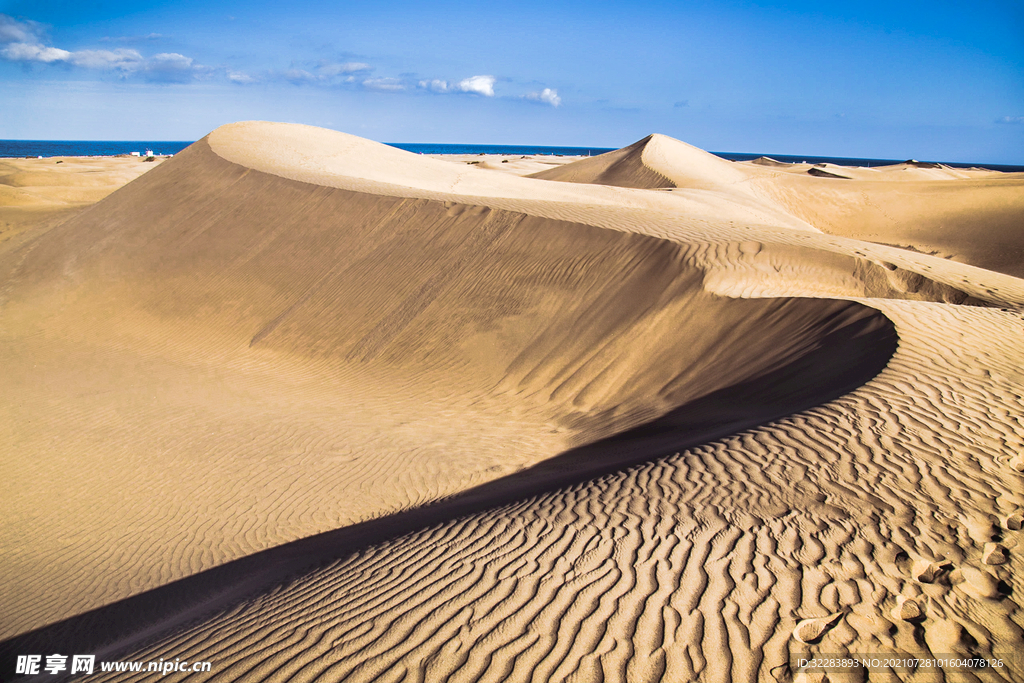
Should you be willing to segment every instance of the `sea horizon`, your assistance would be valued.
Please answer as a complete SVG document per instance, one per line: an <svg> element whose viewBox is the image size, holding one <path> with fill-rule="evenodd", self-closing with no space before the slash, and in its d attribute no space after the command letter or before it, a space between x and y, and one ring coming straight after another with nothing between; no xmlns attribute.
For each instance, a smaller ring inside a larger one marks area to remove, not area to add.
<svg viewBox="0 0 1024 683"><path fill-rule="evenodd" d="M49 140L0 140L0 158L63 157L106 157L151 151L158 156L175 155L196 141L153 141L139 140L117 141ZM414 153L446 155L511 155L593 156L613 151L620 148L567 146L481 144L441 143L389 143L383 144ZM912 161L929 164L939 164L955 168L982 168L1005 172L1024 172L1024 164L1016 165L934 160L829 156L750 152L722 152L708 150L711 154L732 161L748 161L764 157L785 163L831 164L843 166L872 167L892 165Z"/></svg>

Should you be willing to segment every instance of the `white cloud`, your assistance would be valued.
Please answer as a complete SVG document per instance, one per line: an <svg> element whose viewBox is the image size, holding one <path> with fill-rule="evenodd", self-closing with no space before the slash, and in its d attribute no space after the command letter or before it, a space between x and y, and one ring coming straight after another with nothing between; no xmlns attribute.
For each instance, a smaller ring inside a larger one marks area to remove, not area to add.
<svg viewBox="0 0 1024 683"><path fill-rule="evenodd" d="M534 92L528 93L525 98L531 100L545 103L557 108L561 103L561 99L556 90L549 88L545 88L538 92Z"/></svg>
<svg viewBox="0 0 1024 683"><path fill-rule="evenodd" d="M467 78L459 82L454 88L462 92L474 93L490 97L494 97L494 91L493 86L496 80L495 76L485 75L480 75Z"/></svg>
<svg viewBox="0 0 1024 683"><path fill-rule="evenodd" d="M439 79L432 79L430 80L421 80L418 84L419 87L425 89L438 93L446 93L450 91L450 87L447 81Z"/></svg>
<svg viewBox="0 0 1024 683"><path fill-rule="evenodd" d="M53 47L48 47L40 44L12 43L0 50L0 57L12 61L50 63L63 62L88 69L134 71L144 66L145 60L139 52L130 49L106 50L82 50L73 52Z"/></svg>
<svg viewBox="0 0 1024 683"><path fill-rule="evenodd" d="M496 80L495 76L485 75L480 75L467 78L457 82L451 82L440 79L430 79L418 81L418 87L437 93L472 93L490 97L495 95L493 87Z"/></svg>
<svg viewBox="0 0 1024 683"><path fill-rule="evenodd" d="M399 79L393 78L373 78L362 81L363 86L368 89L389 92L397 92L405 90L405 86Z"/></svg>
<svg viewBox="0 0 1024 683"><path fill-rule="evenodd" d="M33 61L45 63L50 63L69 60L73 53L56 48L34 44L20 43L10 43L0 51L0 56L11 61Z"/></svg>
<svg viewBox="0 0 1024 683"><path fill-rule="evenodd" d="M329 77L355 73L372 70L369 64L358 62L332 63L323 61L318 65L317 70L323 75Z"/></svg>
<svg viewBox="0 0 1024 683"><path fill-rule="evenodd" d="M261 79L248 73L225 67L212 68L201 65L187 55L165 52L148 57L134 49L86 49L71 51L49 45L41 24L0 14L0 59L15 62L43 64L59 64L95 71L117 72L123 78L134 77L156 82L179 83L211 77L216 74L234 84L253 84ZM407 73L397 77L370 77L373 67L369 64L357 61L339 62L322 60L310 70L299 68L263 73L265 79L284 79L293 83L341 87L361 87L367 90L387 92L401 92L416 87L435 93L450 94L468 94L494 98L496 77L492 75L476 75L456 81L436 79L413 81ZM525 97L557 107L562 102L556 90L546 88ZM106 42L137 43L160 40L165 36L155 33L146 35L101 39Z"/></svg>
<svg viewBox="0 0 1024 683"><path fill-rule="evenodd" d="M137 50L125 48L110 50L98 50L90 49L71 51L45 45L42 40L39 25L32 22L20 22L0 13L0 44L7 43L0 51L0 58L11 61L49 64L62 63L86 69L104 71L120 71L123 75L140 74L148 80L158 82L185 82L210 70L195 64L192 58L176 53L161 53L147 59ZM147 38L158 36L151 33Z"/></svg>
<svg viewBox="0 0 1024 683"><path fill-rule="evenodd" d="M348 83L356 83L360 78L364 78L372 68L369 64L358 62L334 63L322 59L315 68L313 72L298 68L293 68L280 73L284 78L295 84L318 84L327 86ZM374 89L394 90L394 87L389 87L388 81L393 81L397 83L397 79L368 79L367 87Z"/></svg>
<svg viewBox="0 0 1024 683"><path fill-rule="evenodd" d="M182 69L193 68L194 59L177 53L160 53L152 57L149 62L150 66L156 65L166 68Z"/></svg>
<svg viewBox="0 0 1024 683"><path fill-rule="evenodd" d="M0 43L16 43L37 44L41 42L42 29L38 23L30 21L20 21L4 14L0 14Z"/></svg>
<svg viewBox="0 0 1024 683"><path fill-rule="evenodd" d="M253 77L246 73L228 69L227 76L231 82L244 85L255 83L258 81Z"/></svg>
<svg viewBox="0 0 1024 683"><path fill-rule="evenodd" d="M178 53L162 53L155 55L146 62L145 69L147 80L162 82L187 82L193 78L197 71L197 67L194 63L193 59Z"/></svg>
<svg viewBox="0 0 1024 683"><path fill-rule="evenodd" d="M107 50L83 50L70 53L66 61L84 68L106 70L119 70L125 72L133 72L145 66L145 60L138 51L131 49L118 49L113 51Z"/></svg>
<svg viewBox="0 0 1024 683"><path fill-rule="evenodd" d="M996 123L1007 124L1024 124L1024 116L1004 116L996 120Z"/></svg>

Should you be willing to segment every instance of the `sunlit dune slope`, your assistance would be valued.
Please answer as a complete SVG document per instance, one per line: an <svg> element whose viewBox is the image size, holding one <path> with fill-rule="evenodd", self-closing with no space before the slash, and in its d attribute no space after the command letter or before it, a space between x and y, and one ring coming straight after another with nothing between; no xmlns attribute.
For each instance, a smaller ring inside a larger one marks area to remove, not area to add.
<svg viewBox="0 0 1024 683"><path fill-rule="evenodd" d="M833 171L849 176L848 180L784 173L760 181L758 187L796 215L826 233L904 247L1019 277L1024 277L1024 181L1019 174L960 171L956 169L920 169L901 165L876 169L842 169Z"/></svg>

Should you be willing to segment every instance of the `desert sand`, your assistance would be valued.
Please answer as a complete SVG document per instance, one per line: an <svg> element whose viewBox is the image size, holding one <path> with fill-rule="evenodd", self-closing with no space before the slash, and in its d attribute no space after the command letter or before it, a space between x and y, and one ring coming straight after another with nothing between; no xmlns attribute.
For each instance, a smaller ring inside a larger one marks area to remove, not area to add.
<svg viewBox="0 0 1024 683"><path fill-rule="evenodd" d="M292 124L249 122L225 126L147 172L109 162L128 184L90 188L87 170L50 163L45 181L18 180L32 160L6 162L8 189L67 183L65 216L18 224L0 255L0 469L3 481L0 653L5 677L18 653L94 653L98 660L206 660L208 673L99 674L88 680L335 681L770 681L826 679L796 664L811 653L999 657L1001 668L872 672L867 680L1024 680L1020 510L1024 491L1024 176L908 164L871 170L726 160L658 134L616 152L582 159L444 159L412 154L342 133Z"/></svg>
<svg viewBox="0 0 1024 683"><path fill-rule="evenodd" d="M151 161L136 157L51 157L39 159L0 158L0 253L18 246L29 232L45 230L69 218L165 160L167 157L156 157Z"/></svg>

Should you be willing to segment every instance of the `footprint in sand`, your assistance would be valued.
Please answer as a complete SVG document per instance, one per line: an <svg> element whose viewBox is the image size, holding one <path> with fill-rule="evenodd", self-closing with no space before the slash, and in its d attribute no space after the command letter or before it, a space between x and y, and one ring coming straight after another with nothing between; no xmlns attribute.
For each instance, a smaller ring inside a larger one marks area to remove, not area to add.
<svg viewBox="0 0 1024 683"><path fill-rule="evenodd" d="M1021 530L1024 525L1024 511L1018 509L1004 518L1004 527L1009 530L1017 531Z"/></svg>
<svg viewBox="0 0 1024 683"><path fill-rule="evenodd" d="M909 554L903 549L896 545L890 552L883 563L894 568L898 572L904 575L911 574L913 563Z"/></svg>
<svg viewBox="0 0 1024 683"><path fill-rule="evenodd" d="M932 561L925 559L919 559L912 564L912 577L919 582L928 584L935 583L945 575L948 571L952 569L952 563L945 560Z"/></svg>
<svg viewBox="0 0 1024 683"><path fill-rule="evenodd" d="M825 633L836 625L843 616L844 612L837 612L824 617L805 619L799 622L794 629L793 636L796 640L802 643L807 644L815 643L821 639Z"/></svg>
<svg viewBox="0 0 1024 683"><path fill-rule="evenodd" d="M1009 461L1010 468L1017 472L1024 473L1024 455L1018 454Z"/></svg>
<svg viewBox="0 0 1024 683"><path fill-rule="evenodd" d="M1000 565L1005 564L1008 560L1007 550L1006 547L998 543L989 542L984 545L982 557L982 562L987 565Z"/></svg>
<svg viewBox="0 0 1024 683"><path fill-rule="evenodd" d="M908 597L899 594L896 598L897 603L891 612L891 614L895 620L910 621L919 621L925 618L924 610L917 601Z"/></svg>

